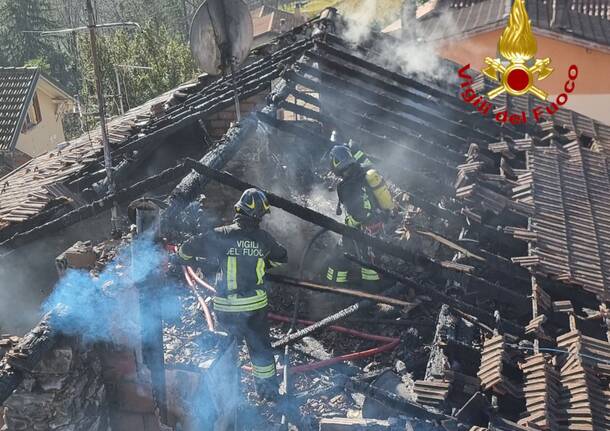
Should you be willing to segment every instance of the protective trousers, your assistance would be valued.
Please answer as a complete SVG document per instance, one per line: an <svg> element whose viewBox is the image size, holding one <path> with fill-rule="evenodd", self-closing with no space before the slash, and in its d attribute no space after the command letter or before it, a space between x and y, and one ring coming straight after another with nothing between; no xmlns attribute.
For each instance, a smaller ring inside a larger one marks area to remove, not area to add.
<svg viewBox="0 0 610 431"><path fill-rule="evenodd" d="M344 253L354 255L361 258L366 261L370 260L369 253L362 253L353 240L344 237L333 256L329 265L326 276L327 280L339 284L344 284L349 282L358 282L365 284L375 283L380 281L380 275L374 270L369 268L358 266L353 264L344 257Z"/></svg>
<svg viewBox="0 0 610 431"><path fill-rule="evenodd" d="M232 335L237 338L238 342L245 341L249 354L253 369L252 373L255 378L255 383L257 392L261 397L269 399L277 396L279 384L277 380L275 362L270 340L269 331L269 325L267 317L267 307L254 311L231 312L225 311L220 311L215 307L216 315L221 326Z"/></svg>

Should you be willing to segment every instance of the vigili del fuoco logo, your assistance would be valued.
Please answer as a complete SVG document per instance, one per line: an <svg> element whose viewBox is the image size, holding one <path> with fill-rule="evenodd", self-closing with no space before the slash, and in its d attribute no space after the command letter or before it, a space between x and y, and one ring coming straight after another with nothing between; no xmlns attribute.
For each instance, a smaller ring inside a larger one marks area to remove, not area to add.
<svg viewBox="0 0 610 431"><path fill-rule="evenodd" d="M483 115L488 115L492 110L493 106L490 100L504 93L514 96L532 94L545 103L534 107L530 113L523 111L519 113L511 113L507 111L496 112L494 119L500 123L525 124L530 116L537 122L544 121L546 116L553 116L568 100L568 95L574 91L578 70L577 65L570 65L566 82L560 94L552 101L547 101L548 93L538 86L538 81L542 81L553 73L554 69L550 66L551 58L536 59L537 43L531 28L531 23L525 5L525 0L515 0L512 7L507 26L500 37L498 44L498 52L501 58L485 58L486 67L481 71L498 85L487 93L486 97L478 94L471 86L473 79L471 75L467 73L470 68L470 64L463 67L458 71L462 89L461 96L464 101L474 106Z"/></svg>

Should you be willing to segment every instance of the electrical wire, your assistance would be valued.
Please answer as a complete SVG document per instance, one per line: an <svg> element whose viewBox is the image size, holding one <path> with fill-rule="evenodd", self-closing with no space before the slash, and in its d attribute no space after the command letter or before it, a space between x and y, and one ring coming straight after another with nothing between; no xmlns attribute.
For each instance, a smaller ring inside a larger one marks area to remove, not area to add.
<svg viewBox="0 0 610 431"><path fill-rule="evenodd" d="M601 363L610 365L610 360L605 360L601 358L590 355L584 353L572 352L565 350L553 348L549 348L539 347L538 350L543 351L557 353L561 353L569 355L575 355L594 360L597 363ZM521 350L535 351L534 347L521 346L517 344L506 344L509 346Z"/></svg>
<svg viewBox="0 0 610 431"><path fill-rule="evenodd" d="M311 238L303 252L299 264L299 278L303 279L304 264L311 248L317 239L327 231L328 229L322 228ZM300 301L301 291L299 288L295 294L294 305L290 326L286 335L290 335L294 330L296 326L298 316ZM286 344L284 351L284 363L285 365L283 375L283 381L286 393L288 395L288 384L289 344Z"/></svg>

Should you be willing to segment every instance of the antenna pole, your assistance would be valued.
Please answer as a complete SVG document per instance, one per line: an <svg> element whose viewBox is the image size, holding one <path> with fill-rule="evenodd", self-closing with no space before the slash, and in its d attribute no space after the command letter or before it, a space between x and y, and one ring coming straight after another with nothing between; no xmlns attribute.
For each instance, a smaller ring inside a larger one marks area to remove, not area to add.
<svg viewBox="0 0 610 431"><path fill-rule="evenodd" d="M90 38L92 61L94 69L95 83L98 106L102 144L103 144L104 162L108 184L108 191L110 195L114 195L116 191L113 175L112 159L106 122L105 103L102 86L101 77L101 70L98 57L96 33L96 24L95 17L91 0L86 0L86 5L88 16L88 25ZM111 225L113 233L118 231L118 203L115 201L111 210Z"/></svg>
<svg viewBox="0 0 610 431"><path fill-rule="evenodd" d="M215 33L223 61L223 74L226 71L227 61L231 71L231 81L234 94L234 99L236 114L236 121L238 124L241 120L241 113L238 89L237 85L235 64L235 60L232 55L231 45L229 41L220 42L215 31ZM221 11L221 17L222 35L226 38L230 38L227 25L225 6L222 0L219 3ZM208 13L213 26L213 19L208 6Z"/></svg>
<svg viewBox="0 0 610 431"><path fill-rule="evenodd" d="M117 96L119 100L120 114L122 115L125 113L124 108L123 101L123 97L121 87L120 78L117 65L114 68L117 87Z"/></svg>
<svg viewBox="0 0 610 431"><path fill-rule="evenodd" d="M236 72L233 59L231 59L230 64L232 76L231 78L234 95L235 108L236 112L236 120L238 124L241 120L241 113L239 95L237 84Z"/></svg>

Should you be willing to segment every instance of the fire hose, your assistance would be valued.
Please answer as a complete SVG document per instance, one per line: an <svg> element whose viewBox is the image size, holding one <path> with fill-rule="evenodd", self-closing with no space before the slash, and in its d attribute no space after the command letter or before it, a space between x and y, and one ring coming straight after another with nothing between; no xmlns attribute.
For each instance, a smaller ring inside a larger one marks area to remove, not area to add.
<svg viewBox="0 0 610 431"><path fill-rule="evenodd" d="M293 367L289 367L288 372L291 374L302 373L319 369L343 362L366 358L377 354L393 350L398 346L400 339L398 338L382 336L359 331L341 326L332 325L327 327L333 331L367 340L385 343L377 347L361 351L346 354L327 359ZM288 323L292 320L290 317L269 313L268 319ZM310 325L316 322L301 319L297 319L297 323L304 325ZM241 368L247 371L252 371L251 366L244 366ZM280 368L284 371L284 366Z"/></svg>
<svg viewBox="0 0 610 431"><path fill-rule="evenodd" d="M205 299L197 290L196 283L215 293L217 291L197 275L193 268L189 266L182 266L183 273L186 283L196 298L204 314L208 328L211 332L215 330L213 318ZM171 244L167 246L168 251L176 253L177 249L176 246Z"/></svg>
<svg viewBox="0 0 610 431"><path fill-rule="evenodd" d="M198 302L201 307L205 317L208 328L210 331L214 331L214 324L212 316L204 297L198 292L190 272L194 272L191 267L183 266L183 273L186 281L191 290L196 297Z"/></svg>
<svg viewBox="0 0 610 431"><path fill-rule="evenodd" d="M395 349L400 340L397 338L381 336L351 329L342 326L330 325L329 329L341 333L353 336L367 340L385 343L375 348L346 354L327 359L293 367L283 367L284 378L286 379L288 373L293 374L311 371L343 362L366 358L381 353ZM212 316L204 297L197 290L196 283L214 293L216 292L215 288L198 276L192 267L188 266L182 266L184 276L188 286L196 297L203 311L209 330L214 332L214 325ZM292 332L296 323L303 325L313 325L317 322L301 319L297 319L298 307L298 299L295 304L295 308L292 316L288 317L272 313L267 314L269 319L291 324L289 332ZM316 239L326 231L322 229L313 239ZM251 366L245 366L241 368L247 371L252 371ZM177 247L170 245L168 250L175 252ZM285 355L286 364L289 356ZM306 252L311 248L308 246ZM303 258L308 254L304 253Z"/></svg>

